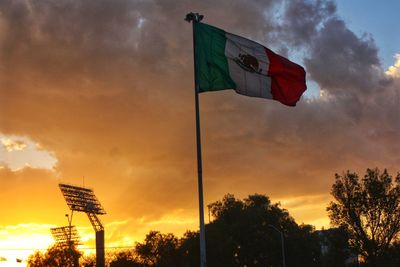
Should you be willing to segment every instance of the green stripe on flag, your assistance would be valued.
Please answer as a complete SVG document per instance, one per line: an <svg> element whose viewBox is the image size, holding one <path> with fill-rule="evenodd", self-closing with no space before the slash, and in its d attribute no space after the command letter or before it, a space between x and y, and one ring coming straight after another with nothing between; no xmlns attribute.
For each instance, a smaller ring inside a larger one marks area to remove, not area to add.
<svg viewBox="0 0 400 267"><path fill-rule="evenodd" d="M209 25L201 23L195 23L196 49L196 67L197 81L199 88L199 92L210 91L216 91L226 89L235 89L236 85L230 77L228 63L225 53L225 48L226 42L225 31Z"/></svg>

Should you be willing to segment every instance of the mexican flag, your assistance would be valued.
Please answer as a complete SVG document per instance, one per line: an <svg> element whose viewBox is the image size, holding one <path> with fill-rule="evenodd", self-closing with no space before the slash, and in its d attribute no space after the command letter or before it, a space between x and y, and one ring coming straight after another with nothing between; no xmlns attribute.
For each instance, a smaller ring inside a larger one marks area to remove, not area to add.
<svg viewBox="0 0 400 267"><path fill-rule="evenodd" d="M289 106L295 106L302 94L306 90L305 73L303 67L290 61L267 48L253 41L227 32L221 29L203 23L197 22L194 27L195 31L195 49L196 53L195 58L197 82L196 83L200 92L215 91L226 89L233 89L238 93L243 95L277 100L282 103Z"/></svg>

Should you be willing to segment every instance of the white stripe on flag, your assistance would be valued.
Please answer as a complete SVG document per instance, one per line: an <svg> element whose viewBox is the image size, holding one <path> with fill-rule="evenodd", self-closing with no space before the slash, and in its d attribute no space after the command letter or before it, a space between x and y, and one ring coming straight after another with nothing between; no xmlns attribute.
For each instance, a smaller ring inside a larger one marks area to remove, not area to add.
<svg viewBox="0 0 400 267"><path fill-rule="evenodd" d="M267 98L272 99L271 88L271 78L267 76L269 65L269 61L264 47L250 40L232 34L226 33L226 38L227 38L225 50L225 54L228 60L229 71L232 79L236 84L236 91L237 93L249 96ZM247 54L257 58L259 66L260 73L245 71L236 61L241 55L245 55Z"/></svg>

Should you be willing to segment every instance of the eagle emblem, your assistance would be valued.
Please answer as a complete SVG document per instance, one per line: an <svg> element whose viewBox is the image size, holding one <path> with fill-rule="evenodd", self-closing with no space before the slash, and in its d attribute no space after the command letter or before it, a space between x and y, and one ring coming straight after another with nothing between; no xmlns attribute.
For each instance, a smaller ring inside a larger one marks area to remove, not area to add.
<svg viewBox="0 0 400 267"><path fill-rule="evenodd" d="M256 57L253 56L248 54L239 54L239 56L238 57L233 59L241 68L249 72L256 73L261 73L262 71L261 67L260 69L259 67L259 63Z"/></svg>

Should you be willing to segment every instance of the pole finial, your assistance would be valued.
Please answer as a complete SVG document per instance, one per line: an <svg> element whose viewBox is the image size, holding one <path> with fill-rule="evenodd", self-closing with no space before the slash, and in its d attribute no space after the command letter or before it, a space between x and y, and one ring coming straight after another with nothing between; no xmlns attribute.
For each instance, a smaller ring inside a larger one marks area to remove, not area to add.
<svg viewBox="0 0 400 267"><path fill-rule="evenodd" d="M195 13L191 12L187 14L184 20L190 23L190 22L194 21L192 22L200 22L204 17L205 16L198 14L200 13Z"/></svg>

